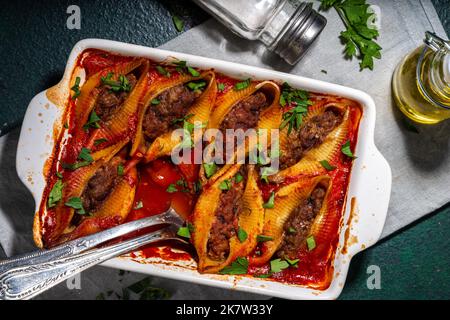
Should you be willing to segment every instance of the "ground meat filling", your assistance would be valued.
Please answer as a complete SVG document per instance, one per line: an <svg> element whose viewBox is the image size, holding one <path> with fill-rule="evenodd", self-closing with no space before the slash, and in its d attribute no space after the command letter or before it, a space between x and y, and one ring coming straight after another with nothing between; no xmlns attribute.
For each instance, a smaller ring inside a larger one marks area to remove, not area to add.
<svg viewBox="0 0 450 320"><path fill-rule="evenodd" d="M136 84L137 80L136 76L132 73L125 75L129 83L131 89L128 91L117 91L119 92L112 91L110 86L106 85L102 86L94 107L96 113L102 121L106 121L111 119L112 115L116 112L126 99Z"/></svg>
<svg viewBox="0 0 450 320"><path fill-rule="evenodd" d="M287 145L280 158L280 168L283 169L295 165L303 156L307 151L321 144L329 133L342 123L343 119L342 113L332 108L330 108L321 114L313 117L308 121L298 130L293 130L290 135L289 144Z"/></svg>
<svg viewBox="0 0 450 320"><path fill-rule="evenodd" d="M229 239L236 234L236 231L238 227L238 215L244 208L241 207L241 200L244 190L246 178L243 171L239 172L244 178L238 184L231 178L231 186L230 190L224 191L221 193L218 206L215 213L215 219L212 225L207 246L207 253L209 258L213 260L220 261L224 260L229 254L230 250L229 243Z"/></svg>
<svg viewBox="0 0 450 320"><path fill-rule="evenodd" d="M325 187L319 184L313 191L310 197L302 203L292 212L290 217L284 226L284 236L282 244L276 254L278 257L283 259L288 258L292 260L297 258L299 249L307 237L308 237L311 226L314 220L321 208L327 191Z"/></svg>
<svg viewBox="0 0 450 320"><path fill-rule="evenodd" d="M226 129L233 129L235 130L240 129L245 130L257 127L258 121L261 111L268 106L269 103L265 94L261 92L258 92L237 103L226 116L221 125L220 129L223 135L223 144L222 157L225 164L226 162L226 145L231 143L226 136ZM230 158L231 154L227 154L227 158ZM235 146L236 141L232 142Z"/></svg>
<svg viewBox="0 0 450 320"><path fill-rule="evenodd" d="M237 103L232 109L226 116L221 125L221 129L247 129L256 127L259 117L260 113L263 108L267 106L267 99L264 93L258 92L250 96Z"/></svg>
<svg viewBox="0 0 450 320"><path fill-rule="evenodd" d="M118 173L118 166L124 163L123 159L119 157L114 157L111 161L104 165L99 168L94 175L88 182L86 187L81 197L83 207L87 213L91 213L97 211L105 200L110 195L114 188L118 183L121 179L121 177Z"/></svg>
<svg viewBox="0 0 450 320"><path fill-rule="evenodd" d="M152 141L159 136L169 131L173 126L174 120L182 118L186 116L189 108L194 102L196 98L200 96L202 92L198 90L191 91L182 84L177 86L176 86L169 89L160 94L156 99L160 103L150 105L148 108L143 120L143 130L146 140Z"/></svg>

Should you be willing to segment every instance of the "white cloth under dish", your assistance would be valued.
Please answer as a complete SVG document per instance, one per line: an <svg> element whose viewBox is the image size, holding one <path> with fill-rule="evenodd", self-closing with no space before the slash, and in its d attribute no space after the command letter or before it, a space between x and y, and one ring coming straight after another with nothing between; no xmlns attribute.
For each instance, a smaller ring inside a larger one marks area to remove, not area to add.
<svg viewBox="0 0 450 320"><path fill-rule="evenodd" d="M375 132L375 143L391 165L393 176L392 192L388 215L383 233L384 237L448 203L450 199L450 122L430 127L418 126L420 135L406 130L391 97L391 78L395 67L402 57L422 43L425 31L429 30L445 37L445 32L433 6L429 0L413 1L378 0L377 4L381 11L381 35L378 41L383 48L381 60L375 60L375 70L359 72L358 62L344 60L338 35L344 26L334 11L326 13L328 23L319 40L304 59L299 64L292 68L273 55L267 52L262 45L239 38L213 19L186 32L161 47L166 49L267 68L336 83L366 91L374 98L377 108L377 120ZM32 196L18 179L15 167L15 153L18 137L18 129L0 138L0 243L8 255L20 253L33 249L31 230L34 207ZM67 290L65 283L43 294L39 298L69 298L92 299L100 292L115 289L119 293L122 287L144 277L137 274L127 275L125 281L120 283L117 270L98 267L82 273L82 290ZM168 288L174 293L173 298L180 299L240 299L261 298L256 295L211 288L164 279L154 279L154 285Z"/></svg>

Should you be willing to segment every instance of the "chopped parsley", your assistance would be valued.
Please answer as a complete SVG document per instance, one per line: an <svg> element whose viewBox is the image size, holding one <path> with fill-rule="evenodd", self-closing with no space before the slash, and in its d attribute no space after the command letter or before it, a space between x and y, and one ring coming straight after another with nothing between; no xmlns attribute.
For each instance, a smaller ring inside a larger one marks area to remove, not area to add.
<svg viewBox="0 0 450 320"><path fill-rule="evenodd" d="M160 100L159 100L155 98L151 100L151 104L153 105L157 105L160 104Z"/></svg>
<svg viewBox="0 0 450 320"><path fill-rule="evenodd" d="M177 232L177 235L185 238L190 238L191 236L190 231L188 227L180 227Z"/></svg>
<svg viewBox="0 0 450 320"><path fill-rule="evenodd" d="M225 84L223 83L218 83L217 86L218 91L220 92L224 91L225 87Z"/></svg>
<svg viewBox="0 0 450 320"><path fill-rule="evenodd" d="M189 119L190 118L194 116L194 114L189 114L181 118L177 118L172 121L172 124L183 123Z"/></svg>
<svg viewBox="0 0 450 320"><path fill-rule="evenodd" d="M75 209L76 213L82 215L86 214L86 212L84 208L83 207L81 198L77 197L71 197L65 204L66 206L71 207L74 209Z"/></svg>
<svg viewBox="0 0 450 320"><path fill-rule="evenodd" d="M291 260L287 258L284 259L288 262L288 264L291 266L296 268L298 267L298 263L300 259L297 259Z"/></svg>
<svg viewBox="0 0 450 320"><path fill-rule="evenodd" d="M214 163L204 163L203 166L205 173L206 177L209 178L215 174L217 170L217 165Z"/></svg>
<svg viewBox="0 0 450 320"><path fill-rule="evenodd" d="M271 175L276 172L273 168L269 167L263 167L261 170L261 175L260 179L266 183L269 183L268 176Z"/></svg>
<svg viewBox="0 0 450 320"><path fill-rule="evenodd" d="M186 84L186 85L190 90L195 91L199 91L206 86L206 81L200 81L196 82L192 81Z"/></svg>
<svg viewBox="0 0 450 320"><path fill-rule="evenodd" d="M231 189L231 181L227 179L223 180L219 185L219 189L223 191L227 191Z"/></svg>
<svg viewBox="0 0 450 320"><path fill-rule="evenodd" d="M191 237L191 233L194 232L194 226L190 223L188 222L185 227L181 227L178 229L177 234L178 235L185 238L189 238Z"/></svg>
<svg viewBox="0 0 450 320"><path fill-rule="evenodd" d="M74 91L74 94L72 95L72 99L76 99L80 94L81 93L79 85L80 84L81 78L80 77L76 77L74 85L71 88L72 91Z"/></svg>
<svg viewBox="0 0 450 320"><path fill-rule="evenodd" d="M218 272L221 274L238 275L244 274L247 274L249 262L248 261L245 257L238 257L231 265L227 266Z"/></svg>
<svg viewBox="0 0 450 320"><path fill-rule="evenodd" d="M193 185L194 192L197 193L201 191L202 189L202 185L200 181L196 181Z"/></svg>
<svg viewBox="0 0 450 320"><path fill-rule="evenodd" d="M238 229L237 235L240 242L243 243L248 237L248 235L246 231L240 227Z"/></svg>
<svg viewBox="0 0 450 320"><path fill-rule="evenodd" d="M103 143L109 141L105 138L99 138L101 139L96 139L94 142L94 146L97 146Z"/></svg>
<svg viewBox="0 0 450 320"><path fill-rule="evenodd" d="M194 77L199 77L200 75L200 73L195 69L189 66L187 66L187 69L190 74Z"/></svg>
<svg viewBox="0 0 450 320"><path fill-rule="evenodd" d="M245 89L250 85L251 81L250 77L249 79L247 79L241 82L236 83L234 86L235 90L239 91Z"/></svg>
<svg viewBox="0 0 450 320"><path fill-rule="evenodd" d="M188 66L186 61L182 60L179 60L172 63L177 67L175 68L178 72L183 73L188 72L194 77L199 77L201 73L192 67ZM190 87L190 89L194 90L194 89ZM206 83L202 85L204 86Z"/></svg>
<svg viewBox="0 0 450 320"><path fill-rule="evenodd" d="M275 196L275 192L271 192L270 196L267 202L263 204L264 209L265 208L269 208L270 209L274 208Z"/></svg>
<svg viewBox="0 0 450 320"><path fill-rule="evenodd" d="M123 164L119 164L117 167L117 172L119 176L125 175L124 174L124 168Z"/></svg>
<svg viewBox="0 0 450 320"><path fill-rule="evenodd" d="M109 72L106 77L101 77L101 80L103 84L109 86L112 92L118 92L123 91L127 92L131 90L131 86L126 76L122 74L118 76L118 80L116 80L112 79L113 75L115 75L111 72Z"/></svg>
<svg viewBox="0 0 450 320"><path fill-rule="evenodd" d="M319 161L322 166L328 171L332 171L337 168L336 167L331 165L327 160L321 160L323 161Z"/></svg>
<svg viewBox="0 0 450 320"><path fill-rule="evenodd" d="M280 126L280 130L288 126L288 134L290 134L293 129L298 130L301 125L303 120L303 116L308 112L308 108L312 103L309 99L309 95L307 91L292 88L286 81L282 86L282 93L280 96L280 105L283 107L293 104L296 106L283 114L283 120Z"/></svg>
<svg viewBox="0 0 450 320"><path fill-rule="evenodd" d="M61 179L58 179L50 192L48 199L48 203L47 204L49 209L57 205L56 204L62 199L62 192L64 185Z"/></svg>
<svg viewBox="0 0 450 320"><path fill-rule="evenodd" d="M184 70L187 66L187 62L183 60L178 60L173 62L173 63L176 67L176 70L181 73L184 73Z"/></svg>
<svg viewBox="0 0 450 320"><path fill-rule="evenodd" d="M170 298L171 294L170 292L163 288L155 287L150 285L152 280L149 276L139 281L122 290L122 297L116 293L116 296L120 299L125 300L129 300L129 291L139 295L139 300L159 300L166 299Z"/></svg>
<svg viewBox="0 0 450 320"><path fill-rule="evenodd" d="M177 192L178 190L175 184L171 183L173 184L171 184L167 187L166 192L171 193Z"/></svg>
<svg viewBox="0 0 450 320"><path fill-rule="evenodd" d="M91 162L89 161L80 161L72 164L65 163L61 163L61 166L65 169L67 169L73 171L79 169L81 167L87 166L91 164Z"/></svg>
<svg viewBox="0 0 450 320"><path fill-rule="evenodd" d="M93 161L93 159L90 153L91 151L90 149L83 147L80 152L77 158L78 159L84 161L78 161L74 163L70 164L66 163L61 163L61 166L65 169L72 170L77 170L78 168L90 165Z"/></svg>
<svg viewBox="0 0 450 320"><path fill-rule="evenodd" d="M83 127L84 129L95 128L100 128L100 126L98 122L101 120L96 113L93 109L89 117L88 121Z"/></svg>
<svg viewBox="0 0 450 320"><path fill-rule="evenodd" d="M142 208L143 208L143 203L141 200L139 201L135 204L134 210L138 210Z"/></svg>
<svg viewBox="0 0 450 320"><path fill-rule="evenodd" d="M176 15L173 15L172 18L172 20L176 29L178 32L182 32L184 29L184 23L182 19Z"/></svg>
<svg viewBox="0 0 450 320"><path fill-rule="evenodd" d="M271 272L276 273L280 272L283 270L288 268L289 267L289 263L286 261L282 260L278 258L279 259L277 259L270 261L270 264Z"/></svg>
<svg viewBox="0 0 450 320"><path fill-rule="evenodd" d="M316 244L315 239L313 235L309 236L306 240L306 241L308 249L308 251L312 251L316 246Z"/></svg>
<svg viewBox="0 0 450 320"><path fill-rule="evenodd" d="M243 181L244 178L243 177L240 173L237 173L234 179L236 183L241 183L239 182Z"/></svg>
<svg viewBox="0 0 450 320"><path fill-rule="evenodd" d="M159 65L158 65L155 67L158 73L167 77L170 77L170 73L163 67Z"/></svg>
<svg viewBox="0 0 450 320"><path fill-rule="evenodd" d="M342 146L341 150L343 154L350 158L354 159L358 158L352 153L350 145L350 141L348 139L347 142Z"/></svg>
<svg viewBox="0 0 450 320"><path fill-rule="evenodd" d="M260 242L272 241L273 239L273 237L264 235L257 235L257 241Z"/></svg>
<svg viewBox="0 0 450 320"><path fill-rule="evenodd" d="M179 146L179 148L185 149L186 148L190 148L194 147L194 142L192 138L192 135L194 131L194 129L199 128L203 128L207 125L203 123L199 125L197 124L193 124L185 120L184 119L183 126L183 139Z"/></svg>
<svg viewBox="0 0 450 320"><path fill-rule="evenodd" d="M90 162L94 161L91 155L91 150L87 148L83 147L80 152L78 156L78 159L83 160Z"/></svg>
<svg viewBox="0 0 450 320"><path fill-rule="evenodd" d="M183 192L189 192L189 187L187 181L183 179L179 179L176 183L176 185L180 186L184 189L180 190Z"/></svg>

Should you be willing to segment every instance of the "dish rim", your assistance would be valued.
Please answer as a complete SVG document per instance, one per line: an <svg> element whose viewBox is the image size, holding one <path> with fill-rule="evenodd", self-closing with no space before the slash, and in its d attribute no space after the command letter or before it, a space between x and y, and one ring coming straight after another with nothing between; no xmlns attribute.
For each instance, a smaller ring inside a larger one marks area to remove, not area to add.
<svg viewBox="0 0 450 320"><path fill-rule="evenodd" d="M102 39L85 39L76 43L70 54L62 80L56 86L67 87L79 54L87 49L98 49L125 55L146 57L156 61L162 61L172 57L188 61L190 65L204 69L213 68L217 71L236 77L262 80L287 81L294 87L316 92L341 96L359 102L363 110L355 153L359 156L353 163L344 210L343 223L339 232L339 241L333 262L334 272L332 281L328 289L322 291L295 285L248 277L204 274L200 274L196 271L173 265L169 266L159 260L151 264L144 264L134 261L130 257L113 259L102 264L106 266L205 285L238 290L290 299L336 299L342 291L351 259L354 255L376 243L381 234L386 217L390 195L392 175L389 165L374 144L375 114L375 102L366 92L331 83L261 68L198 56ZM47 97L45 90L34 97L27 108L19 139L16 161L17 173L24 184L32 192L38 211L45 182L43 172L44 163L53 150L53 133L62 113L62 109L56 107ZM350 205L352 198L356 199L356 209ZM38 123L36 118L40 113L42 122ZM348 239L357 239L356 243L350 243Z"/></svg>

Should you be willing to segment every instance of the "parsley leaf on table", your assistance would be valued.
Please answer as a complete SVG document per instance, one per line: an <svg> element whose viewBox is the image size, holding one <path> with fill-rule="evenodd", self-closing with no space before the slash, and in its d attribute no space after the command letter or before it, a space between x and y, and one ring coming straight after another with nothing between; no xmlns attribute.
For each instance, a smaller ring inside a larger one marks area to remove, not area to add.
<svg viewBox="0 0 450 320"><path fill-rule="evenodd" d="M369 6L366 2L366 0L321 0L321 10L327 10L333 7L337 12L343 21L346 27L346 30L341 32L340 36L345 46L344 53L346 58L351 58L354 56L361 60L360 65L360 69L361 71L366 68L373 70L374 65L373 60L374 58L381 59L381 52L382 48L374 41L379 35L378 29L368 27L368 21L373 18L374 14L368 11Z"/></svg>
<svg viewBox="0 0 450 320"><path fill-rule="evenodd" d="M182 32L184 29L184 22L179 16L175 15L173 15L172 18L172 20L176 29L178 32Z"/></svg>

